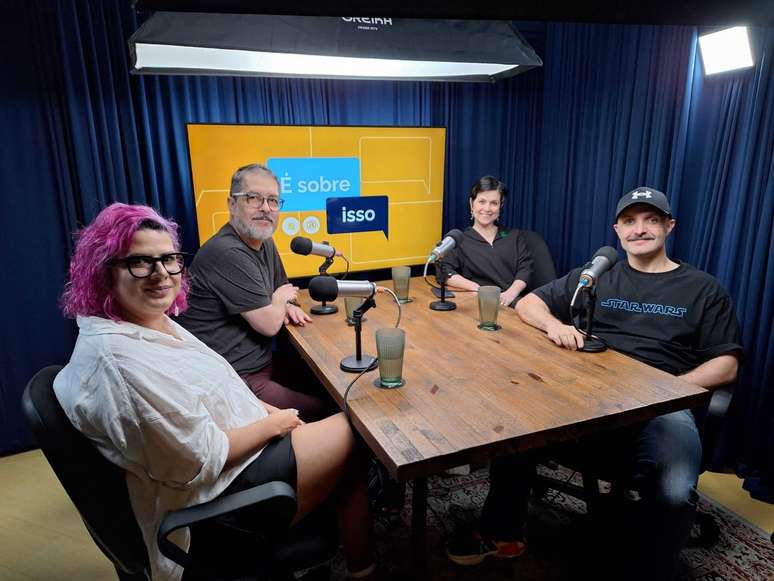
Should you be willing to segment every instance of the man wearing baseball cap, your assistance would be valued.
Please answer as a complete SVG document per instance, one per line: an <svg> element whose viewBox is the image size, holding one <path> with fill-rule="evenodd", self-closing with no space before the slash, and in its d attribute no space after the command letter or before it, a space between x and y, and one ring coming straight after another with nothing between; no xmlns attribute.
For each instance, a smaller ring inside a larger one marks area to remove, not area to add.
<svg viewBox="0 0 774 581"><path fill-rule="evenodd" d="M593 331L612 348L692 383L711 389L735 381L742 350L737 322L730 297L714 277L666 255L665 242L676 224L666 195L651 187L638 187L623 196L617 204L614 229L627 256L596 281L597 300ZM595 453L621 467L626 485L639 493L639 500L627 507L632 511L622 518L622 529L614 532L623 540L622 561L626 579L669 579L675 575L680 551L689 535L697 498L696 488L701 460L701 444L693 414L687 410L661 416L606 437L601 451L595 448ZM575 269L567 275L536 290L517 304L517 313L525 322L546 332L549 339L559 347L575 350L584 346L584 336L568 320L571 298L578 284L580 269Z"/></svg>
<svg viewBox="0 0 774 581"><path fill-rule="evenodd" d="M742 353L737 322L729 295L712 276L666 255L665 242L677 223L665 194L649 187L637 187L618 200L614 226L627 260L618 262L595 282L597 301L593 330L609 347L709 390L734 381ZM616 467L622 478L619 482L638 493L639 499L616 513L621 525L610 531L610 539L621 544L620 548L604 542L605 558L596 560L596 578L652 580L674 578L681 549L689 536L697 499L696 487L701 461L701 442L692 412L686 410L657 417L643 424L601 436L603 440L584 449L590 459L600 458ZM503 558L519 556L526 550L524 535L525 503L529 485L524 476L526 470L490 471L490 491L483 508L479 530L447 542L448 557L460 564L476 564L488 556ZM532 292L515 305L517 313L525 322L540 329L559 347L575 350L584 346L584 335L569 322L570 303L582 269L578 269Z"/></svg>

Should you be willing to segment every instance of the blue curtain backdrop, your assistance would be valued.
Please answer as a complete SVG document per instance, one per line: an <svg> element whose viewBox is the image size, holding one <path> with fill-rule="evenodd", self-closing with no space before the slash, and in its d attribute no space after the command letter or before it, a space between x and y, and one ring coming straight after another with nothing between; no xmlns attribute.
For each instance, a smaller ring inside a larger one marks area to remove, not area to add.
<svg viewBox="0 0 774 581"><path fill-rule="evenodd" d="M297 124L446 126L447 130L445 228L468 225L467 189L480 174L496 174L509 185L511 194L504 211L504 223L542 232L561 272L585 261L599 246L616 242L611 226L615 202L622 193L642 183L665 190L672 199L679 224L669 246L674 255L716 275L733 294L743 330L747 361L734 403L729 455L748 476L747 484L759 498L771 494L774 446L774 238L773 124L774 98L770 60L774 54L772 29L752 29L756 64L753 69L704 78L696 48L696 29L685 27L530 24L521 29L545 60L545 67L493 85L186 77L130 77L126 41L138 22L127 0L36 0L7 7L0 28L3 65L0 224L4 270L6 312L0 336L0 454L34 445L19 412L19 398L25 382L39 366L67 361L75 336L74 324L60 317L57 306L73 241L70 234L112 200L152 204L182 224L186 249L196 249L195 217L185 131L188 122Z"/></svg>
<svg viewBox="0 0 774 581"><path fill-rule="evenodd" d="M536 229L547 234L549 245L561 271L585 262L593 250L604 244L615 244L617 239L612 228L617 200L624 193L639 185L649 185L671 194L674 209L679 214L679 184L675 184L685 147L686 87L687 70L693 63L694 30L684 27L608 26L551 24L547 27L544 75L543 109L544 123L542 132Z"/></svg>
<svg viewBox="0 0 774 581"><path fill-rule="evenodd" d="M716 275L734 296L748 358L732 404L733 440L727 443L732 450L742 450L740 471L748 476L744 485L755 497L774 502L774 67L774 29L752 30L752 51L757 64L753 70L705 78L697 66L690 78L691 98L687 143L682 176L679 224L683 234L676 237L675 253L698 267Z"/></svg>

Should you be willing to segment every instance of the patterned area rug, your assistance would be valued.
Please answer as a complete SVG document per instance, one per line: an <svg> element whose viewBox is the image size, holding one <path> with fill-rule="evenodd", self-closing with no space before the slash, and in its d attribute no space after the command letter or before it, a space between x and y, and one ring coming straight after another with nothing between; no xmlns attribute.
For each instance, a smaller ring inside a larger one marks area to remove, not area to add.
<svg viewBox="0 0 774 581"><path fill-rule="evenodd" d="M593 568L593 559L605 560L604 546L589 538L585 503L570 496L550 490L542 498L531 500L528 536L528 552L520 558L509 560L488 559L476 567L458 567L445 557L444 540L460 520L475 519L483 503L488 487L488 470L481 469L464 476L437 476L429 479L427 561L431 579L455 581L509 580L559 580L579 578L579 563L584 563L583 569ZM699 509L712 515L720 525L720 539L709 549L690 547L682 551L679 581L769 581L774 579L774 547L766 534L706 497L701 497ZM409 484L405 506L399 516L378 518L375 527L381 566L388 579L406 579L411 571L410 521L411 517L411 488ZM571 478L580 485L580 478L561 467L553 472L541 466L540 472L562 479ZM344 575L340 561L333 568L332 578L339 579Z"/></svg>

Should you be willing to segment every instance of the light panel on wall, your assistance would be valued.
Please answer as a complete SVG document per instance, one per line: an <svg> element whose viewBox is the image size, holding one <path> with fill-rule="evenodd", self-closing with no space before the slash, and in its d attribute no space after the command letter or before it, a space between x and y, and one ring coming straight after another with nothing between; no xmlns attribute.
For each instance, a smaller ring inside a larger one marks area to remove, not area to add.
<svg viewBox="0 0 774 581"><path fill-rule="evenodd" d="M542 65L542 61L511 24L503 21L424 20L380 18L352 18L158 12L148 19L129 41L134 73L334 78L349 79L492 81L514 75Z"/></svg>
<svg viewBox="0 0 774 581"><path fill-rule="evenodd" d="M709 75L752 66L753 62L748 35L747 28L743 26L739 26L700 36L699 43L704 65L705 74Z"/></svg>

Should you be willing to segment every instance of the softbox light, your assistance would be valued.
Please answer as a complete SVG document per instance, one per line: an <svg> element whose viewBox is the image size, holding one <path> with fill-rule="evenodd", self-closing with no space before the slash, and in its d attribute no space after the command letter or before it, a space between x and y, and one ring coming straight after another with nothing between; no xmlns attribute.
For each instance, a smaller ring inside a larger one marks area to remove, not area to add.
<svg viewBox="0 0 774 581"><path fill-rule="evenodd" d="M323 17L167 12L156 12L129 39L133 73L158 74L300 77L320 78L461 81L496 81L542 65L542 61L509 21L493 21Z"/></svg>

